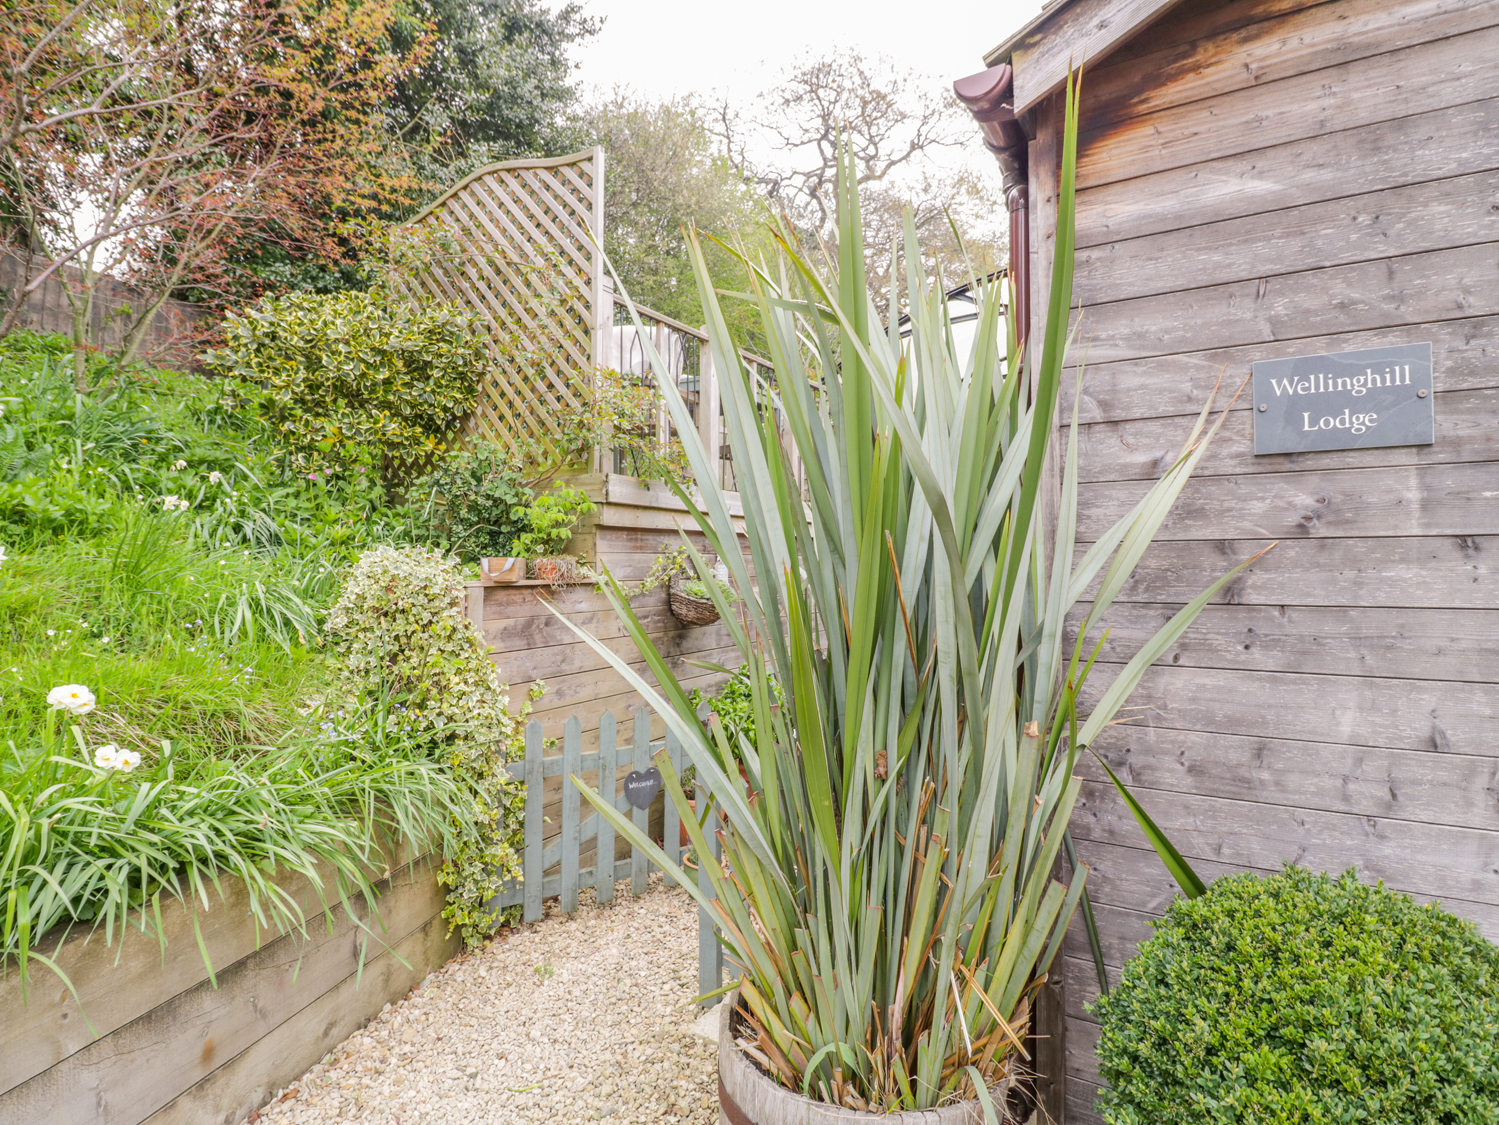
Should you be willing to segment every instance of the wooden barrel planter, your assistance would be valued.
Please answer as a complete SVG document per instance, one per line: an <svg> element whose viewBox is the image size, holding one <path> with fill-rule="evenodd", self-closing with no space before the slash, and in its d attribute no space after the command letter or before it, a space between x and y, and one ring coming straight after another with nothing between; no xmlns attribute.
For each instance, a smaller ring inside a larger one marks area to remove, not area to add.
<svg viewBox="0 0 1499 1125"><path fill-rule="evenodd" d="M736 989L724 1003L719 1034L719 1125L848 1125L865 1122L887 1125L984 1125L983 1108L977 1099L931 1109L882 1114L855 1110L807 1098L785 1088L761 1072L736 1044L730 1027L739 996ZM996 1110L1005 1103L1006 1090L992 1090Z"/></svg>

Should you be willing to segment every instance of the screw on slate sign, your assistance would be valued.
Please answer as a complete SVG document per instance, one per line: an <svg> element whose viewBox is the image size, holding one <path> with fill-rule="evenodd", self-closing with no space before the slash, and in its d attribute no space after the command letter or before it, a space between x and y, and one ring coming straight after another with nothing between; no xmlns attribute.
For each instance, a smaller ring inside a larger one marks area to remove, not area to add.
<svg viewBox="0 0 1499 1125"><path fill-rule="evenodd" d="M1265 412L1267 409L1267 404L1260 404L1257 409L1261 412Z"/></svg>
<svg viewBox="0 0 1499 1125"><path fill-rule="evenodd" d="M647 809L663 784L662 774L653 766L644 771L632 771L626 776L624 784L625 794L630 804L639 809Z"/></svg>
<svg viewBox="0 0 1499 1125"><path fill-rule="evenodd" d="M1418 398L1423 398L1427 396L1427 391L1423 389L1423 390L1418 391Z"/></svg>

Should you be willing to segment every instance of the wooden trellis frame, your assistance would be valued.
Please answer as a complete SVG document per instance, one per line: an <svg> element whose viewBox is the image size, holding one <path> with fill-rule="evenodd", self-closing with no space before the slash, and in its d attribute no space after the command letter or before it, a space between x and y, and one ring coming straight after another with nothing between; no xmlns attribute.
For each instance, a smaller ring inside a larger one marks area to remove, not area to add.
<svg viewBox="0 0 1499 1125"><path fill-rule="evenodd" d="M604 234L604 149L596 147L558 158L507 161L480 169L456 185L412 220L407 229L428 240L419 268L407 275L420 295L461 304L479 314L488 330L492 367L482 384L466 431L473 436L512 446L526 441L547 444L559 432L558 413L579 403L580 383L600 364L601 327L613 319L612 299L605 293L601 248Z"/></svg>

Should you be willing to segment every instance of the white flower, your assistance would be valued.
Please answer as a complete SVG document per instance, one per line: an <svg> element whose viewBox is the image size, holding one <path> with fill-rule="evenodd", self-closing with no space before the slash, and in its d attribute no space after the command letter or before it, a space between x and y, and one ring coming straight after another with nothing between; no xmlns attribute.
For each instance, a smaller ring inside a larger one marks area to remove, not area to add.
<svg viewBox="0 0 1499 1125"><path fill-rule="evenodd" d="M66 710L75 715L81 716L94 710L97 704L95 694L82 684L66 684L53 688L46 697L48 705L54 710Z"/></svg>
<svg viewBox="0 0 1499 1125"><path fill-rule="evenodd" d="M178 460L173 463L172 468L173 471L179 471L183 470L188 466L184 460Z"/></svg>
<svg viewBox="0 0 1499 1125"><path fill-rule="evenodd" d="M211 471L208 475L209 482L213 484L220 484L223 480L222 474L218 471Z"/></svg>
<svg viewBox="0 0 1499 1125"><path fill-rule="evenodd" d="M94 759L95 766L104 769L130 772L140 764L141 756L137 751L123 750L114 744L109 744L96 749Z"/></svg>
<svg viewBox="0 0 1499 1125"><path fill-rule="evenodd" d="M168 511L186 511L190 506L190 502L173 494L161 498L164 508Z"/></svg>
<svg viewBox="0 0 1499 1125"><path fill-rule="evenodd" d="M9 559L4 546L0 544L0 563L3 563Z"/></svg>

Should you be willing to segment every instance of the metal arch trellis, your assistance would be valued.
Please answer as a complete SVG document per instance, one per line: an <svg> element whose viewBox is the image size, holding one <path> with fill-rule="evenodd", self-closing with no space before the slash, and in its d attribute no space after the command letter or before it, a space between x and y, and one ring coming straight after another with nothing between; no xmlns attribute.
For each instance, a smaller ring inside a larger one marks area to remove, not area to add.
<svg viewBox="0 0 1499 1125"><path fill-rule="evenodd" d="M558 158L508 161L480 169L456 185L407 224L408 231L425 240L418 267L406 275L408 298L426 297L461 304L480 316L486 331L493 366L482 382L466 431L470 435L509 446L548 445L560 431L559 415L580 404L581 383L599 364L600 327L613 322L613 303L604 290L601 255L604 215L604 149L597 147Z"/></svg>

